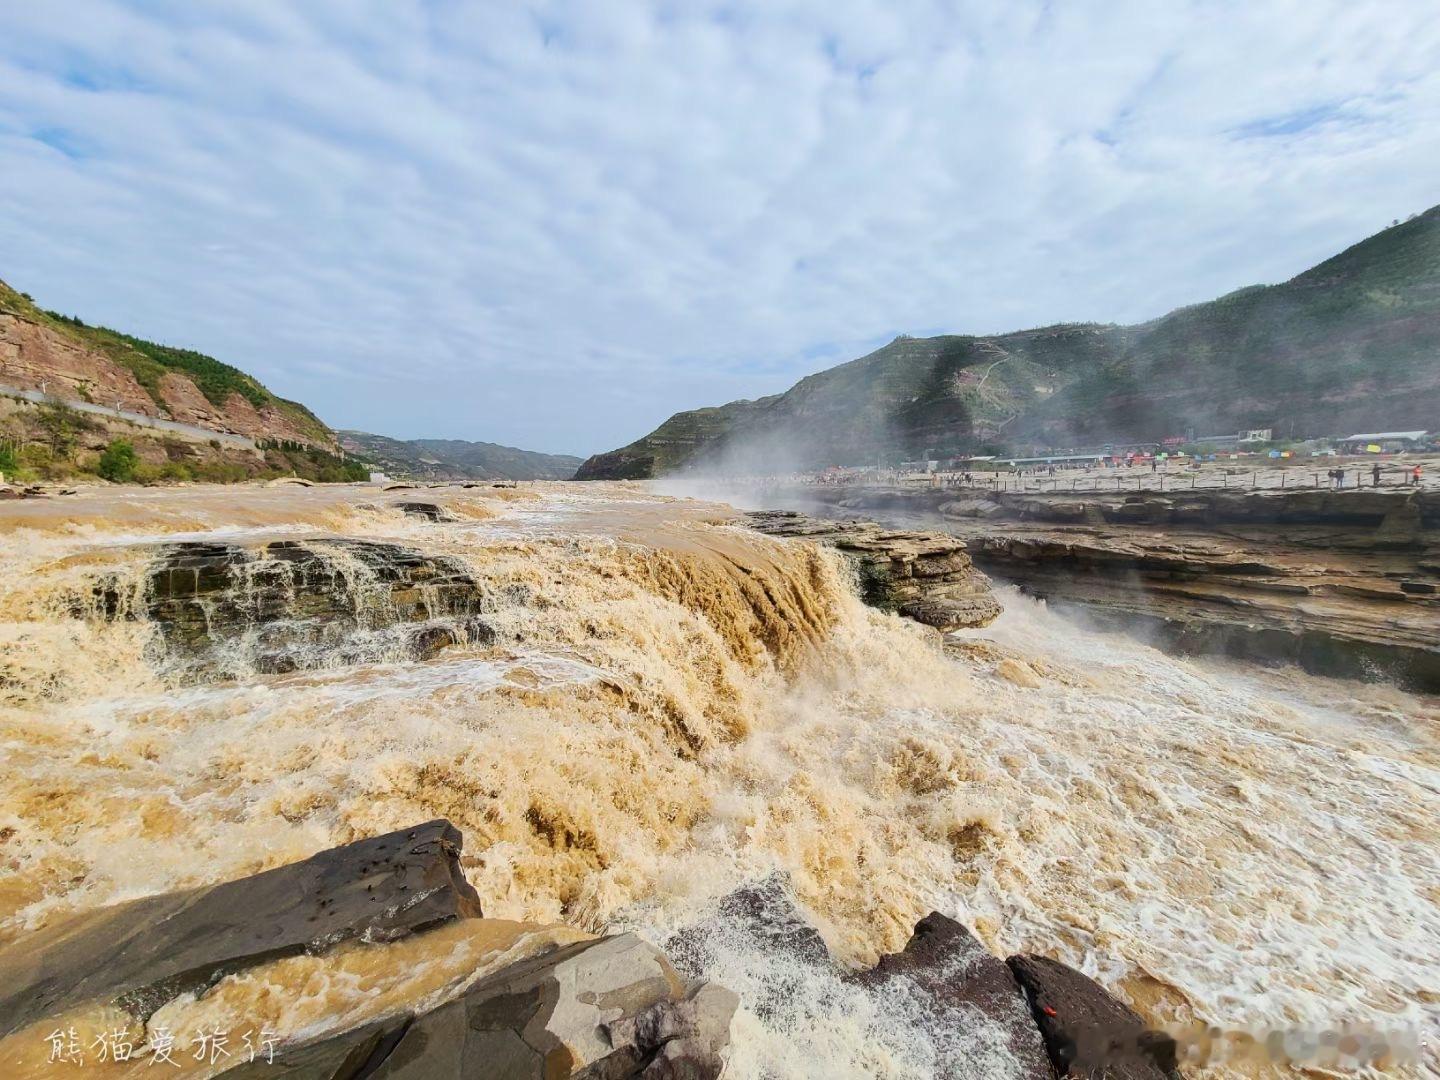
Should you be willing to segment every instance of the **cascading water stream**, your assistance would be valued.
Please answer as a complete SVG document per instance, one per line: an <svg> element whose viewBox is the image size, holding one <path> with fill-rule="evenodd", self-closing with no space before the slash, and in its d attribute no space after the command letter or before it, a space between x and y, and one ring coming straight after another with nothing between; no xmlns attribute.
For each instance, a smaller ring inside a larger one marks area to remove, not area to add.
<svg viewBox="0 0 1440 1080"><path fill-rule="evenodd" d="M0 595L0 737L10 781L0 799L0 939L73 911L169 888L236 877L360 836L443 815L467 834L465 867L488 915L596 929L637 928L657 942L714 914L716 897L776 874L842 962L866 962L903 945L916 918L935 908L965 920L996 952L1043 951L1085 967L1159 1023L1293 1029L1365 1024L1419 1031L1440 1007L1440 703L1382 686L1295 680L1237 666L1180 661L1123 636L1085 630L1016 595L982 641L947 651L934 632L861 606L837 556L721 523L723 511L622 489L553 487L538 493L435 492L454 522L408 517L365 492L257 492L226 504L181 492L9 521ZM743 993L732 1067L736 1075L923 1076L946 1032L904 999L878 1009L828 968L767 950L738 930L714 937L705 972ZM241 552L226 583L247 623L227 637L212 605L201 642L171 636L152 611L157 553L193 542ZM292 965L282 1010L312 1018L353 990ZM980 1033L961 1051L978 1076L1004 1075L1005 1062ZM415 652L415 630L455 629ZM274 550L307 553L277 570Z"/></svg>

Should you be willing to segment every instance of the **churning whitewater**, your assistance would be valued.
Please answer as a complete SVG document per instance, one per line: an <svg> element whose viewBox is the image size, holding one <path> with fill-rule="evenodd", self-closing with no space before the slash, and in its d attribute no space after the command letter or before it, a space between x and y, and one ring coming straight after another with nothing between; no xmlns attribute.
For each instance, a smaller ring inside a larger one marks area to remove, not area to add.
<svg viewBox="0 0 1440 1080"><path fill-rule="evenodd" d="M359 838L443 815L466 834L465 871L489 916L518 921L507 957L577 929L636 929L660 945L677 929L715 918L716 899L749 882L781 882L841 961L858 964L903 947L917 918L934 909L961 919L995 951L1048 953L1091 973L1154 1023L1178 1032L1358 1029L1423 1032L1440 1011L1440 701L1387 688L1172 657L1127 637L1083 628L1008 590L998 624L951 638L863 606L837 554L745 530L726 508L618 486L426 490L440 514L405 513L402 494L369 490L129 491L6 507L0 573L0 729L7 782L0 797L0 942L69 913L164 890L235 878ZM825 968L770 956L753 939L719 929L704 972L742 995L729 1070L734 1076L931 1076L941 1040L959 1040L898 999L881 1009ZM284 1036L323 1030L329 1016L387 1000L354 950L336 958L287 960L231 979L188 1009L261 1011ZM236 592L178 637L147 616L158 560L181 545L231 560ZM257 553L290 565L319 565L348 599L344 647L313 629L318 604ZM408 942L405 975L435 989L478 954L453 932ZM977 1026L945 1054L972 1061L974 1077L1005 1076L1006 1051ZM291 630L245 628L246 604L291 604ZM395 633L386 605L419 609L415 632ZM1201 1076L1253 1071L1246 1062L1218 1063Z"/></svg>

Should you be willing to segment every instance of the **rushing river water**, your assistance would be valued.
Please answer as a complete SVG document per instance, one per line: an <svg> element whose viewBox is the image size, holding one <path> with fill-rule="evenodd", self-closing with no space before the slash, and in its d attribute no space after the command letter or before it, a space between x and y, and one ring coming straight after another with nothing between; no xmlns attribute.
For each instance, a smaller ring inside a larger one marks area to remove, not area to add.
<svg viewBox="0 0 1440 1080"><path fill-rule="evenodd" d="M455 489L385 494L363 489L131 491L0 507L0 734L6 782L0 797L0 942L68 913L152 892L249 874L358 837L445 815L466 834L465 868L489 916L602 930L635 928L662 944L673 930L712 917L716 897L779 872L839 960L859 965L903 946L916 919L933 909L961 918L997 952L1048 952L1093 974L1160 1025L1260 1032L1375 1028L1419 1038L1440 1012L1440 701L1387 688L1168 656L1128 637L1089 630L1009 591L1000 622L946 649L934 632L861 606L838 557L725 524L724 509L608 486L541 485L532 490ZM462 565L484 588L493 642L456 645L423 662L390 656L383 636L347 665L272 675L246 670L248 638L234 642L221 677L201 680L167 653L153 622L100 617L95 584L118 580L141 592L156 542L189 539L240 545L340 536L391 542ZM928 1076L939 1040L964 1040L977 1077L1004 1075L1004 1054L979 1032L938 1031L915 1002L873 1003L823 968L776 957L738 931L711 949L707 974L742 993L730 1070L734 1076ZM295 984L268 989L277 1023L302 1031L347 984L291 969ZM455 520L437 523L406 516L391 504L405 496L439 502Z"/></svg>

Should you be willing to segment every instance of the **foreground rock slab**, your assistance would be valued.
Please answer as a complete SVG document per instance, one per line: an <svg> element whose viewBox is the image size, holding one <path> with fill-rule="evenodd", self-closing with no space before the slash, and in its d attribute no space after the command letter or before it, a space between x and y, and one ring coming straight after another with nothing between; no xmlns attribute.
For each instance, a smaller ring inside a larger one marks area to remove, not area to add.
<svg viewBox="0 0 1440 1080"><path fill-rule="evenodd" d="M713 1080L720 1075L737 998L731 991L708 983L687 983L660 952L632 934L576 943L512 965L476 984L460 997L425 1014L394 1017L284 1052L272 1062L255 1061L224 1072L228 1080L257 1080L262 1077L311 1080L473 1078L492 1080L547 1080L564 1077L611 1080L636 1076L645 1080Z"/></svg>
<svg viewBox="0 0 1440 1080"><path fill-rule="evenodd" d="M1029 998L1035 1020L1058 1075L1103 1080L1173 1080L1178 1077L1176 1042L1168 1036L1148 1029L1138 1015L1088 977L1066 965L1044 956L1012 956L1007 963Z"/></svg>
<svg viewBox="0 0 1440 1080"><path fill-rule="evenodd" d="M383 969L388 964L397 977L455 956L456 942L503 927L496 950L473 954L442 983L410 982L404 994L365 1010L366 997L337 996L330 1016L309 1017L300 1029L274 1031L268 1054L235 1059L222 1075L234 1079L351 1080L362 1077L414 1080L560 1080L572 1076L592 1080L714 1080L721 1074L737 997L724 987L680 975L662 952L633 934L588 939L567 928L483 920L478 896L459 870L462 835L445 820L437 820L319 853L312 858L236 881L108 907L44 929L0 951L0 1038L37 1027L39 1031L7 1043L0 1067L29 1051L48 1028L97 1005L119 1005L139 1023L137 1060L143 1069L167 1059L145 1058L163 1025L147 1030L151 1017L183 994L225 996L221 980L256 968L262 984L275 969L262 966L307 953L321 969L361 950Z"/></svg>
<svg viewBox="0 0 1440 1080"><path fill-rule="evenodd" d="M387 942L481 912L478 896L459 870L462 835L446 821L438 820L319 853L307 860L234 881L103 908L31 934L0 951L0 1037L41 1019L90 1001L114 1000L142 1021L178 993L206 988L225 976L282 957L323 950L345 941Z"/></svg>

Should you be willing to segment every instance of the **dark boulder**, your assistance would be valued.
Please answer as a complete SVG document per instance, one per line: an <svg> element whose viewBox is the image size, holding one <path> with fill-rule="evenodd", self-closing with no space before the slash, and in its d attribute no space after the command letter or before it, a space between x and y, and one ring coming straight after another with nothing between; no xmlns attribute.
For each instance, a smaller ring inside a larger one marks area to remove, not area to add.
<svg viewBox="0 0 1440 1080"><path fill-rule="evenodd" d="M1052 1065L1022 989L1006 963L989 952L963 924L938 913L932 913L917 923L912 937L902 952L883 956L873 968L854 976L856 982L881 994L903 993L900 984L908 983L912 1000L917 994L925 1001L931 1029L953 1028L973 1025L978 1015L994 1027L1016 1062L1006 1075L1044 1080L1053 1078ZM967 1061L939 1061L944 1076L964 1072Z"/></svg>
<svg viewBox="0 0 1440 1080"><path fill-rule="evenodd" d="M401 501L393 505L407 516L422 518L431 522L442 523L454 522L457 520L451 512L435 503L416 501Z"/></svg>
<svg viewBox="0 0 1440 1080"><path fill-rule="evenodd" d="M804 965L830 965L832 960L822 937L807 920L792 895L787 875L776 873L727 894L718 901L706 919L685 928L666 941L665 950L683 972L697 976L709 965L718 949L739 946L771 957L798 961Z"/></svg>
<svg viewBox="0 0 1440 1080"><path fill-rule="evenodd" d="M1024 991L1053 1066L1059 1075L1107 1080L1178 1080L1176 1041L1168 1035L1148 1029L1140 1016L1094 981L1063 963L1041 956L1027 955L1010 957L1007 962Z"/></svg>
<svg viewBox="0 0 1440 1080"><path fill-rule="evenodd" d="M155 896L95 910L32 933L0 950L0 1037L45 1017L94 1000L114 1000L142 1020L179 993L204 989L229 974L285 956L321 952L345 940L390 941L464 917L481 915L479 897L465 880L458 863L463 837L449 822L439 820L325 851L312 858L231 882Z"/></svg>
<svg viewBox="0 0 1440 1080"><path fill-rule="evenodd" d="M920 921L904 951L882 957L871 970L849 971L838 965L794 898L785 875L777 873L722 897L704 921L681 930L664 945L679 970L696 977L738 963L760 965L766 974L747 990L746 1007L763 1021L782 1029L803 1030L808 1008L847 1010L858 996L870 1004L859 1011L871 1022L894 1027L878 1034L925 1045L927 1075L1024 1077L1028 1080L1054 1080L1050 1060L1022 990L1005 962L992 954L960 923L935 913Z"/></svg>
<svg viewBox="0 0 1440 1080"><path fill-rule="evenodd" d="M794 898L787 874L777 872L723 896L702 920L683 928L664 943L665 952L684 975L699 979L733 964L762 967L767 975L747 992L746 1007L763 1020L787 1022L798 1000L804 1000L810 983L832 979L839 971L818 931L812 926Z"/></svg>

